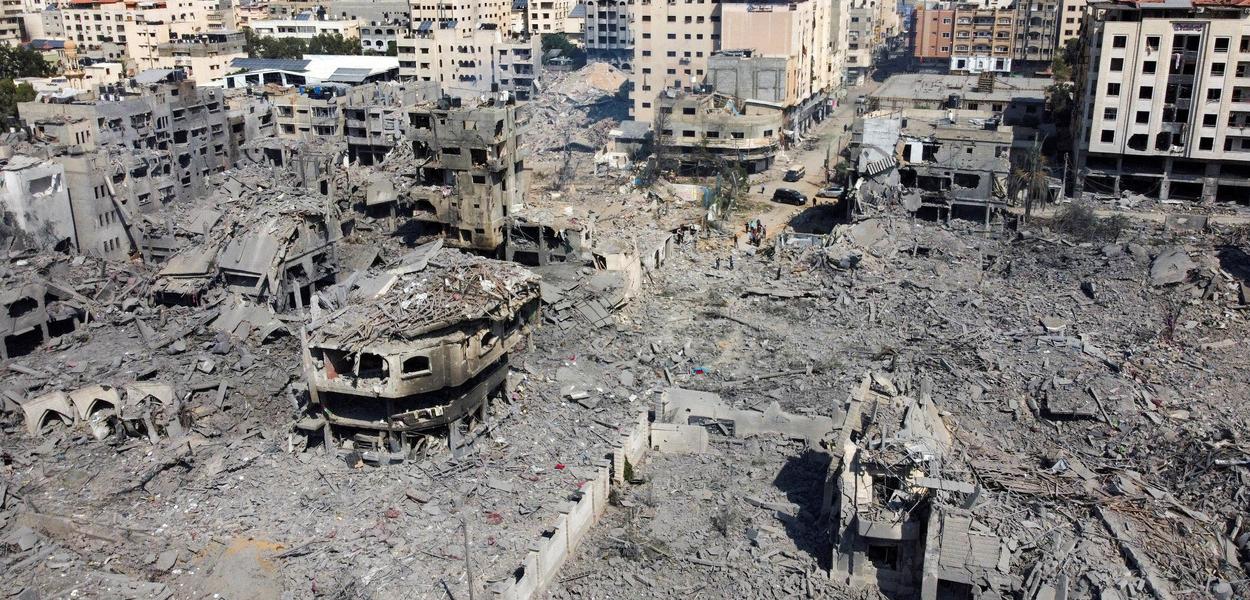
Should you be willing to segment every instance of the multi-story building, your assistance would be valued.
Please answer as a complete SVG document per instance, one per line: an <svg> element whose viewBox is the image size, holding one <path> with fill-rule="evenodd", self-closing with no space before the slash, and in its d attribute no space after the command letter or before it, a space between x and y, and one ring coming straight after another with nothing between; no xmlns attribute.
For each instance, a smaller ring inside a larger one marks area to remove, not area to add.
<svg viewBox="0 0 1250 600"><path fill-rule="evenodd" d="M611 55L632 56L634 41L631 22L636 0L585 0L583 5L585 9L584 44L588 53L599 55Z"/></svg>
<svg viewBox="0 0 1250 600"><path fill-rule="evenodd" d="M506 91L523 100L528 99L533 90L533 84L541 70L541 36L513 36L496 27L463 30L457 22L419 21L408 38L401 39L399 47L400 79L437 82L448 94L463 98L470 98L497 91Z"/></svg>
<svg viewBox="0 0 1250 600"><path fill-rule="evenodd" d="M271 96L274 117L277 127L277 136L282 138L306 140L317 138L332 140L342 140L344 133L343 108L349 86L329 83L315 86L290 86L281 94Z"/></svg>
<svg viewBox="0 0 1250 600"><path fill-rule="evenodd" d="M1069 40L1079 40L1082 23L1087 5L1086 0L1060 0L1061 12L1059 19L1058 33L1056 44L1057 51L1065 46Z"/></svg>
<svg viewBox="0 0 1250 600"><path fill-rule="evenodd" d="M776 154L782 147L784 115L776 104L749 100L739 104L735 97L717 93L697 94L666 92L659 97L661 114L656 119L657 130L654 134L657 146L672 152L658 151L656 155L674 161L680 167L695 172L716 170L722 160L740 165L749 173L761 172L772 165Z"/></svg>
<svg viewBox="0 0 1250 600"><path fill-rule="evenodd" d="M565 32L565 20L576 4L576 0L529 0L527 4L527 17L526 22L531 33L536 35Z"/></svg>
<svg viewBox="0 0 1250 600"><path fill-rule="evenodd" d="M332 0L326 7L326 14L339 19L352 19L360 22L360 42L363 51L384 55L393 45L397 45L400 39L405 36L411 21L410 9L407 2L392 0Z"/></svg>
<svg viewBox="0 0 1250 600"><path fill-rule="evenodd" d="M441 94L439 87L431 82L405 82L353 87L346 96L344 111L348 159L366 166L378 163L405 138L408 127L408 108L416 105L428 104L438 99Z"/></svg>
<svg viewBox="0 0 1250 600"><path fill-rule="evenodd" d="M399 41L400 79L438 82L446 94L464 98L470 98L497 91L508 91L525 100L533 90L532 84L541 70L541 36L516 31L512 6L510 0L472 0L465 4L439 5L412 4L411 25L408 37Z"/></svg>
<svg viewBox="0 0 1250 600"><path fill-rule="evenodd" d="M139 213L152 212L177 199L201 196L208 188L207 177L232 166L232 139L222 90L198 87L174 73L156 73L171 78L154 82L137 76L138 87L104 86L96 99L57 103L37 101L18 104L19 115L38 141L51 144L64 171L80 250L110 258L124 258L133 248Z"/></svg>
<svg viewBox="0 0 1250 600"><path fill-rule="evenodd" d="M1208 0L1170 2L1165 4L1125 0L1090 2L1084 26L1082 62L1077 74L1078 90L1073 130L1075 162L1075 191L1115 194L1127 191L1158 199L1247 203L1250 191L1250 18L1241 7Z"/></svg>
<svg viewBox="0 0 1250 600"><path fill-rule="evenodd" d="M174 38L158 47L158 55L155 68L181 69L191 78L205 83L220 82L224 76L230 72L232 61L239 58L246 58L244 33L230 31L206 33Z"/></svg>
<svg viewBox="0 0 1250 600"><path fill-rule="evenodd" d="M20 45L23 41L24 4L23 0L0 0L0 44L15 46Z"/></svg>
<svg viewBox="0 0 1250 600"><path fill-rule="evenodd" d="M848 8L849 19L848 34L848 46L846 58L847 78L854 81L870 73L879 48L883 42L880 32L881 26L879 6L880 0L850 0Z"/></svg>
<svg viewBox="0 0 1250 600"><path fill-rule="evenodd" d="M961 2L938 2L915 9L914 56L922 62L947 62L949 71L955 73L1010 72L1015 55L1016 9L1009 7L989 7ZM1053 37L1049 47L1053 51Z"/></svg>
<svg viewBox="0 0 1250 600"><path fill-rule="evenodd" d="M1060 0L1015 0L1015 22L1014 67L1017 71L1027 68L1035 72L1042 72L1050 67L1058 44L1058 36L1060 25Z"/></svg>
<svg viewBox="0 0 1250 600"><path fill-rule="evenodd" d="M227 5L224 9L220 0L148 0L141 2L123 2L119 0L91 0L84 2L65 3L60 9L45 11L45 31L59 31L65 39L76 42L80 53L86 57L103 50L104 59L125 61L127 67L136 71L160 66L160 46L175 40L215 31L225 32L224 23L230 21L230 17L223 17L223 11L233 10Z"/></svg>
<svg viewBox="0 0 1250 600"><path fill-rule="evenodd" d="M637 26L633 67L633 119L646 122L655 121L656 99L662 91L691 92L705 80L709 57L719 50L751 50L754 57L783 57L794 62L792 85L801 90L800 99L827 93L842 82L846 32L837 28L845 24L833 3L804 0L796 2L771 4L719 3L708 1L678 2L643 1L636 6Z"/></svg>
<svg viewBox="0 0 1250 600"><path fill-rule="evenodd" d="M692 2L672 2L657 0L639 0L635 7L636 29L632 78L632 105L630 113L633 120L651 123L655 120L657 99L664 89L691 92L705 74L708 56L722 47L720 26L724 4L703 0Z"/></svg>
<svg viewBox="0 0 1250 600"><path fill-rule="evenodd" d="M412 143L414 158L420 166L415 173L417 182L407 193L415 222L424 224L430 232L441 234L449 245L489 252L496 252L504 242L506 217L522 208L525 191L528 187L524 161L526 157L514 102L492 102L476 107L464 107L457 98L442 98L438 102L415 105L409 109L407 134Z"/></svg>
<svg viewBox="0 0 1250 600"><path fill-rule="evenodd" d="M310 39L319 35L340 35L344 38L360 38L361 32L360 22L354 19L318 19L315 14L305 13L294 18L286 19L275 19L253 20L249 23L251 28L257 35L279 38L289 38Z"/></svg>

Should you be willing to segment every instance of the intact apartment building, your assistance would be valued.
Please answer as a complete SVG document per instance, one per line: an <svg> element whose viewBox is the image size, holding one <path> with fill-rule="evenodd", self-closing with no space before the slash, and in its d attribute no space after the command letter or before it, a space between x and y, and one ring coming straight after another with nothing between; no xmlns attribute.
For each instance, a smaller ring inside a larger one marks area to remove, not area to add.
<svg viewBox="0 0 1250 600"><path fill-rule="evenodd" d="M556 33L566 33L566 20L577 3L577 0L529 0L527 6L526 23L531 34L536 35Z"/></svg>
<svg viewBox="0 0 1250 600"><path fill-rule="evenodd" d="M447 94L467 99L495 92L506 92L523 100L529 98L542 67L541 35L530 35L514 21L513 6L511 0L471 0L465 4L429 4L413 3L411 7L411 25L408 36L399 41L400 78L409 81L429 81L438 83Z"/></svg>
<svg viewBox="0 0 1250 600"><path fill-rule="evenodd" d="M1061 0L1060 4L1061 8L1059 19L1059 31L1056 41L1056 51L1063 48L1070 40L1079 40L1087 3L1085 0Z"/></svg>
<svg viewBox="0 0 1250 600"><path fill-rule="evenodd" d="M636 0L585 0L584 45L587 52L594 55L632 57L634 42L633 27L631 23L635 9Z"/></svg>
<svg viewBox="0 0 1250 600"><path fill-rule="evenodd" d="M175 40L215 31L219 32L231 29L232 17L223 13L233 11L228 5L224 8L218 0L182 0L127 2L119 0L90 0L82 2L65 3L57 9L44 11L45 31L59 31L66 40L74 41L82 55L126 62L128 67L140 70L159 66L161 46Z"/></svg>
<svg viewBox="0 0 1250 600"><path fill-rule="evenodd" d="M253 20L250 24L251 29L258 35L279 38L295 38L307 40L320 35L340 35L344 38L360 38L361 32L360 22L354 19L323 19L312 13L305 13L294 18L284 19L273 19Z"/></svg>
<svg viewBox="0 0 1250 600"><path fill-rule="evenodd" d="M842 83L845 55L846 13L835 10L835 4L811 0L760 4L734 3L715 3L708 0L692 0L688 2L641 2L635 7L637 32L632 75L633 93L632 119L649 123L655 120L658 99L665 90L669 95L694 92L705 83L710 58L718 51L750 50L752 55L737 58L750 61L780 56L793 65L785 70L793 79L784 85L797 90L796 98L801 105L817 98L821 100ZM808 114L795 118L795 123L807 121Z"/></svg>
<svg viewBox="0 0 1250 600"><path fill-rule="evenodd" d="M189 78L206 83L222 81L225 76L231 72L231 64L235 59L246 58L244 33L229 31L221 32L203 33L172 38L167 42L158 46L156 62L152 65L139 64L139 68L155 68L178 69L184 71Z"/></svg>
<svg viewBox="0 0 1250 600"><path fill-rule="evenodd" d="M953 73L978 73L983 72L1010 73L1015 58L1016 30L1016 10L1010 7L998 8L965 3L935 2L918 7L915 12L914 57L919 63L942 67Z"/></svg>
<svg viewBox="0 0 1250 600"><path fill-rule="evenodd" d="M1085 23L1082 63L1078 72L1079 91L1074 126L1075 192L1118 194L1126 190L1161 200L1250 203L1250 16L1241 7L1209 1L1180 0L1163 4L1131 1L1091 2Z"/></svg>

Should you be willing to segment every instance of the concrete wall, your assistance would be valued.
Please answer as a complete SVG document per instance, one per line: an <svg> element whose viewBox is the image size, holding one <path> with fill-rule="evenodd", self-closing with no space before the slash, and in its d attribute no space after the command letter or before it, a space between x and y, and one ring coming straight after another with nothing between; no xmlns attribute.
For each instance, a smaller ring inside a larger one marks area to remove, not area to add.
<svg viewBox="0 0 1250 600"><path fill-rule="evenodd" d="M606 509L612 483L623 484L623 465L626 457L634 466L642 462L648 449L650 431L646 412L640 412L637 421L622 431L611 461L601 460L594 465L592 476L579 485L578 489L562 507L553 523L531 545L514 578L498 582L488 590L491 597L500 600L527 600L537 596L557 577L562 566L585 536L598 521Z"/></svg>

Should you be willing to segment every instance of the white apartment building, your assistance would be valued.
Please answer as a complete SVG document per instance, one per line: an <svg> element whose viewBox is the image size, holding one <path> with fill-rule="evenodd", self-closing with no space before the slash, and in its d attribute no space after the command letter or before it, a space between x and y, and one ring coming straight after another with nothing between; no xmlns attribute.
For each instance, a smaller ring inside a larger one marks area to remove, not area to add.
<svg viewBox="0 0 1250 600"><path fill-rule="evenodd" d="M128 3L117 0L96 0L89 3L64 5L60 10L46 12L45 27L47 31L60 31L65 39L77 42L80 54L87 55L94 50L107 49L109 53L106 58L123 60L129 68L140 69L159 67L160 47L175 39L203 34L215 30L214 21L220 21L220 3L216 0L173 0L166 2L147 1Z"/></svg>
<svg viewBox="0 0 1250 600"><path fill-rule="evenodd" d="M437 81L447 94L464 98L473 97L494 91L508 91L523 100L528 99L541 68L541 35L529 35L523 31L518 35L512 27L513 7L511 0L470 0L465 4L447 4L424 0L411 3L411 25L407 35L398 41L398 54L401 80Z"/></svg>
<svg viewBox="0 0 1250 600"><path fill-rule="evenodd" d="M1162 200L1250 203L1250 16L1240 7L1209 0L1171 0L1165 4L1142 1L1091 1L1085 24L1084 46L1086 54L1078 80L1081 92L1074 124L1075 191L1116 194L1126 190Z"/></svg>
<svg viewBox="0 0 1250 600"><path fill-rule="evenodd" d="M586 50L591 53L614 54L632 54L634 42L631 23L635 0L584 0L585 13L584 40Z"/></svg>
<svg viewBox="0 0 1250 600"><path fill-rule="evenodd" d="M664 91L691 92L705 79L709 56L720 50L751 50L756 57L782 57L795 62L787 72L795 73L797 89L815 91L797 94L799 104L829 92L842 84L846 47L846 11L836 10L835 3L812 0L770 4L722 3L709 0L640 0L635 6L633 80L631 116L636 121L654 122L657 97Z"/></svg>
<svg viewBox="0 0 1250 600"><path fill-rule="evenodd" d="M1082 24L1087 4L1086 0L1060 0L1060 13L1058 17L1058 33L1056 41L1056 49L1062 49L1069 39L1079 39Z"/></svg>
<svg viewBox="0 0 1250 600"><path fill-rule="evenodd" d="M529 0L527 4L527 23L532 34L564 33L566 28L565 21L576 4L576 0Z"/></svg>
<svg viewBox="0 0 1250 600"><path fill-rule="evenodd" d="M360 22L354 19L324 20L315 19L312 15L304 15L293 19L267 19L250 21L250 27L258 35L280 38L297 38L306 40L324 34L338 34L345 38L360 38Z"/></svg>

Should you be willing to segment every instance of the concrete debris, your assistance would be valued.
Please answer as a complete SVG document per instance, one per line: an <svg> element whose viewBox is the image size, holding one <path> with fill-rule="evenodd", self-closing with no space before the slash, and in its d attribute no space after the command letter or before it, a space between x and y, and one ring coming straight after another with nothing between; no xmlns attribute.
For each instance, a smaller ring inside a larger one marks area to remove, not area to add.
<svg viewBox="0 0 1250 600"><path fill-rule="evenodd" d="M1185 282L1197 265L1192 261L1184 249L1173 247L1162 250L1156 257L1150 267L1150 280L1153 285L1158 286L1177 284Z"/></svg>
<svg viewBox="0 0 1250 600"><path fill-rule="evenodd" d="M0 224L0 334L0 589L22 599L79 595L118 597L743 598L1036 598L1250 597L1249 445L1248 432L1250 235L1215 218L1136 221L1097 241L1011 219L927 221L933 192L915 212L902 205L866 206L851 190L802 209L767 202L786 165L749 175L726 207L726 181L655 169L613 67L593 66L550 75L525 104L492 95L476 103L397 83L346 97L343 135L273 136L225 144L216 170L200 156L166 174L151 149L63 152L57 164L98 167L102 209L85 220L108 246L78 244L55 229L8 237L9 219ZM272 99L228 90L235 108L209 108L207 92L175 100L185 116L175 130L210 129L193 147L256 128ZM856 104L847 101L785 149L784 163L807 167L796 187L819 189L822 162ZM128 100L92 107L133 141L147 138ZM82 105L42 103L41 139L96 122L53 114ZM24 173L44 162L0 158L2 165ZM15 131L14 149L39 147ZM93 198L90 184L71 196Z"/></svg>

